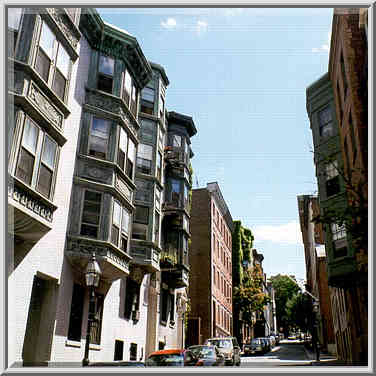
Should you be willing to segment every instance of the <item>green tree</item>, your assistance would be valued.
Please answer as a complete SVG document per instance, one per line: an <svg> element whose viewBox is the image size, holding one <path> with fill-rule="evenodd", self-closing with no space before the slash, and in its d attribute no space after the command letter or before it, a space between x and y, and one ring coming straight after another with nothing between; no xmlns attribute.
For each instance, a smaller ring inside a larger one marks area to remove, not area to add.
<svg viewBox="0 0 376 376"><path fill-rule="evenodd" d="M287 311L287 304L288 300L292 298L300 289L297 284L292 281L289 276L279 274L270 278L273 288L275 292L276 312L277 325L278 329L282 327L285 334L288 334L289 329L292 325L291 317ZM295 278L294 275L290 277Z"/></svg>
<svg viewBox="0 0 376 376"><path fill-rule="evenodd" d="M290 325L297 327L304 332L311 331L313 317L312 300L308 295L299 293L295 293L292 297L287 300L286 305L286 313L288 317Z"/></svg>
<svg viewBox="0 0 376 376"><path fill-rule="evenodd" d="M256 265L250 270L246 270L243 275L243 280L241 285L234 288L234 297L233 295L234 304L239 307L242 313L243 320L251 325L252 323L252 312L263 312L264 306L270 302L270 297L264 292L263 287L263 275L260 266Z"/></svg>

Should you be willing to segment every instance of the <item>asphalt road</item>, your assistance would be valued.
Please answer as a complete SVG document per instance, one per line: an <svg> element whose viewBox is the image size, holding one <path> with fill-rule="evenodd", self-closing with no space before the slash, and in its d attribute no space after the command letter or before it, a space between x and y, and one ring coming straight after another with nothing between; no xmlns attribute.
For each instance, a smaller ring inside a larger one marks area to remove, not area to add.
<svg viewBox="0 0 376 376"><path fill-rule="evenodd" d="M303 343L298 341L290 341L286 340L280 342L280 344L273 348L272 351L262 355L242 356L241 361L241 368L254 368L290 366L311 366L311 359L308 358L304 349Z"/></svg>

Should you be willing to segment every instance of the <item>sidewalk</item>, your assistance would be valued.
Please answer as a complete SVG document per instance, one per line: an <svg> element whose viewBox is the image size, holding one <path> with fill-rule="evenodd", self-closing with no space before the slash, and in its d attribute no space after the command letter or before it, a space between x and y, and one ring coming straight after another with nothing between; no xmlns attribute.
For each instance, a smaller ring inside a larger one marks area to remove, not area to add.
<svg viewBox="0 0 376 376"><path fill-rule="evenodd" d="M320 361L316 361L316 353L309 349L304 346L303 347L305 352L308 359L311 360L311 365L314 366L345 366L348 364L344 361L342 361L331 355L327 353L321 353L320 351Z"/></svg>

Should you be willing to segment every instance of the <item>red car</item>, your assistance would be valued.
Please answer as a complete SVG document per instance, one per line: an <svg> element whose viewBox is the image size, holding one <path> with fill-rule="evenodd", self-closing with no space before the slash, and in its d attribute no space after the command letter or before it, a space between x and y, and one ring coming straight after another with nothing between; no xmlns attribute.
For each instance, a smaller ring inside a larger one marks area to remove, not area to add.
<svg viewBox="0 0 376 376"><path fill-rule="evenodd" d="M157 367L161 366L165 367L172 366L178 367L191 366L196 366L197 359L194 355L190 350L180 349L172 349L168 350L164 350L156 351L150 354L147 359L145 363L146 367Z"/></svg>

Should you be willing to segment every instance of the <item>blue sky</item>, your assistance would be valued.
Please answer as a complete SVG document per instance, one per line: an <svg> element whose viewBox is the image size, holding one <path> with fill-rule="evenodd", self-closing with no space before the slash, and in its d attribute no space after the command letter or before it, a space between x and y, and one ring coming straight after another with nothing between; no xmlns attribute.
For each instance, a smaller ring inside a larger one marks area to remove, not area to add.
<svg viewBox="0 0 376 376"><path fill-rule="evenodd" d="M192 116L198 132L191 140L195 155L192 161L194 172L194 188L206 186L208 182L217 181L233 217L252 230L255 237L254 247L264 255L263 267L268 276L290 273L299 278L305 279L304 253L298 222L297 194L315 194L317 189L312 154L312 137L306 110L305 88L327 72L329 43L333 8L247 8L243 9L215 8L124 8L118 9L98 9L103 20L127 31L136 37L147 59L163 66L170 81L167 91L166 108Z"/></svg>

